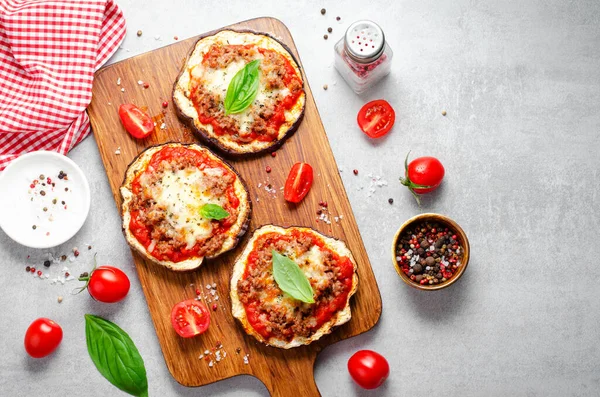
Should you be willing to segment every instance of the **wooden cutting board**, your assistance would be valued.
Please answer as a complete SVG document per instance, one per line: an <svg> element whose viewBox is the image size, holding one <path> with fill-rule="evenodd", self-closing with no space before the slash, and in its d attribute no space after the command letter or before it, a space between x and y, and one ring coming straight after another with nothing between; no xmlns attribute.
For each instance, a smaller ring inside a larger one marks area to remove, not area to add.
<svg viewBox="0 0 600 397"><path fill-rule="evenodd" d="M200 386L241 374L253 375L262 381L273 396L320 396L314 380L313 369L317 354L326 346L369 330L377 323L382 310L380 294L359 231L308 83L306 83L306 107L304 119L296 133L277 151L276 158L268 154L257 158L230 161L247 183L253 203L252 219L249 231L236 250L215 260L203 264L199 270L182 274L148 263L137 254L132 254L167 366L175 379L184 386ZM246 334L230 313L229 282L233 263L252 231L263 224L307 226L345 241L358 262L359 287L351 303L352 319L329 335L308 346L287 350L264 346ZM121 205L119 190L127 166L138 153L150 146L170 141L197 142L190 131L178 120L171 102L171 89L185 58L198 38L192 38L113 64L98 71L95 77L92 102L88 109L93 129L118 209ZM204 335L184 340L173 331L170 321L171 306L182 300L196 297L196 289L201 290L201 298L211 308L215 302L218 310L211 312L211 326ZM157 122L155 132L145 140L133 140L124 130L118 118L118 106L123 103L134 103L147 109ZM307 197L297 206L289 205L283 198L283 186L289 170L296 161L310 162L315 171L314 184ZM291 34L281 21L271 18L258 18L233 25L228 28L247 29L269 33L286 44L299 59ZM320 201L327 201L330 224L316 218ZM221 359L218 363L211 349L220 343ZM198 358L207 350L211 351L212 368L207 360ZM205 286L217 284L214 297ZM170 101L167 109L161 108L164 100ZM265 173L266 166L272 167L272 173ZM139 81L147 82L150 86L146 88Z"/></svg>

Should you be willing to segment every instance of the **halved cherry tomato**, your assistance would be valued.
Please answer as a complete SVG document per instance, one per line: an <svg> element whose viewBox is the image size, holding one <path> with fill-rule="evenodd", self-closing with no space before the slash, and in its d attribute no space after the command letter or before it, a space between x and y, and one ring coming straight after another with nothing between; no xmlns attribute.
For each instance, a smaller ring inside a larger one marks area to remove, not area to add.
<svg viewBox="0 0 600 397"><path fill-rule="evenodd" d="M41 358L50 354L58 347L62 340L63 336L62 328L55 322L47 318L39 318L31 323L26 332L24 342L25 349L30 356L36 358Z"/></svg>
<svg viewBox="0 0 600 397"><path fill-rule="evenodd" d="M390 369L387 360L381 355L376 352L369 350L362 350L355 353L348 361L348 369L351 376L358 385L365 389L374 389L382 385L389 375Z"/></svg>
<svg viewBox="0 0 600 397"><path fill-rule="evenodd" d="M307 194L312 186L313 178L313 168L307 163L301 162L294 164L287 178L284 190L284 196L285 200L294 203L299 203Z"/></svg>
<svg viewBox="0 0 600 397"><path fill-rule="evenodd" d="M128 133L138 139L144 139L154 131L154 123L151 117L138 107L132 104L122 104L119 108L119 115L122 123Z"/></svg>
<svg viewBox="0 0 600 397"><path fill-rule="evenodd" d="M193 299L180 302L172 308L171 317L172 326L179 335L185 338L189 338L204 333L208 328L210 324L210 313L206 306L202 303Z"/></svg>
<svg viewBox="0 0 600 397"><path fill-rule="evenodd" d="M395 120L395 112L389 103L384 100L374 100L364 105L360 110L357 117L357 121L359 126L364 133L371 138L379 138L388 133L394 124Z"/></svg>

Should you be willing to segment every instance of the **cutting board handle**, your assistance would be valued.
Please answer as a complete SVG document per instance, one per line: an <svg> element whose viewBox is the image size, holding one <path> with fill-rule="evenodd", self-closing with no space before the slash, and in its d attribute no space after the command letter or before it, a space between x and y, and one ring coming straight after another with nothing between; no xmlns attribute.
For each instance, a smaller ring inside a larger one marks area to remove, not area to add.
<svg viewBox="0 0 600 397"><path fill-rule="evenodd" d="M266 387L272 397L321 397L314 378L314 359L304 362L295 360L294 371L286 371L279 372L274 368L267 372L271 375L268 379L260 379Z"/></svg>

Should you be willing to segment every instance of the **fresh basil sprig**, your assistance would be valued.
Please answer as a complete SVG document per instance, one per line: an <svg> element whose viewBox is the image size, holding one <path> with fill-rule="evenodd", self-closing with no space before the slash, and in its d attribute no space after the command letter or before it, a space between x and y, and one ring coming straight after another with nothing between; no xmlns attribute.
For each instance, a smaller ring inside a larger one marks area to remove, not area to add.
<svg viewBox="0 0 600 397"><path fill-rule="evenodd" d="M284 292L296 299L308 303L315 303L313 296L314 292L309 281L296 262L283 255L272 249L273 267L273 275L280 289Z"/></svg>
<svg viewBox="0 0 600 397"><path fill-rule="evenodd" d="M235 74L228 87L224 101L225 114L227 115L241 112L251 105L257 95L259 87L259 60L254 60L245 65L242 69Z"/></svg>
<svg viewBox="0 0 600 397"><path fill-rule="evenodd" d="M224 219L230 216L230 213L220 206L216 204L204 204L200 209L200 214L203 218L207 219L220 220Z"/></svg>
<svg viewBox="0 0 600 397"><path fill-rule="evenodd" d="M115 324L98 316L85 314L86 328L86 341L89 354L99 372L116 387L129 394L139 397L148 397L148 384L144 362L135 345L127 333Z"/></svg>

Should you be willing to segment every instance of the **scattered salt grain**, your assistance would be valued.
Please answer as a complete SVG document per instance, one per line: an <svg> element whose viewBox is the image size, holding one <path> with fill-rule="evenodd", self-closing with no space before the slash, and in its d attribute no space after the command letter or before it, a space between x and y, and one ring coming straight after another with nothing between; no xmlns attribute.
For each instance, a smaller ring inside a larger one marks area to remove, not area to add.
<svg viewBox="0 0 600 397"><path fill-rule="evenodd" d="M205 286L207 287L205 288L210 290L211 289L211 285L209 284L208 284Z"/></svg>
<svg viewBox="0 0 600 397"><path fill-rule="evenodd" d="M121 88L121 92L125 92L125 88Z"/></svg>
<svg viewBox="0 0 600 397"><path fill-rule="evenodd" d="M116 84L119 86L121 85L121 80L120 76L117 80Z"/></svg>
<svg viewBox="0 0 600 397"><path fill-rule="evenodd" d="M115 151L115 155L120 155L121 153L121 149L119 146Z"/></svg>
<svg viewBox="0 0 600 397"><path fill-rule="evenodd" d="M248 365L249 363L249 354L247 354L243 357L243 361L245 365Z"/></svg>
<svg viewBox="0 0 600 397"><path fill-rule="evenodd" d="M137 84L139 85L143 85L143 81L142 80L138 80Z"/></svg>
<svg viewBox="0 0 600 397"><path fill-rule="evenodd" d="M211 360L208 365L209 367L213 367L214 363L212 360Z"/></svg>
<svg viewBox="0 0 600 397"><path fill-rule="evenodd" d="M217 286L216 282L215 284L214 282L212 285L212 288L216 288Z"/></svg>
<svg viewBox="0 0 600 397"><path fill-rule="evenodd" d="M163 122L160 127L161 130L165 130L166 128L166 123Z"/></svg>
<svg viewBox="0 0 600 397"><path fill-rule="evenodd" d="M331 220L330 222L328 215L326 213L322 212L319 216L318 219L326 223L327 224L331 224Z"/></svg>

